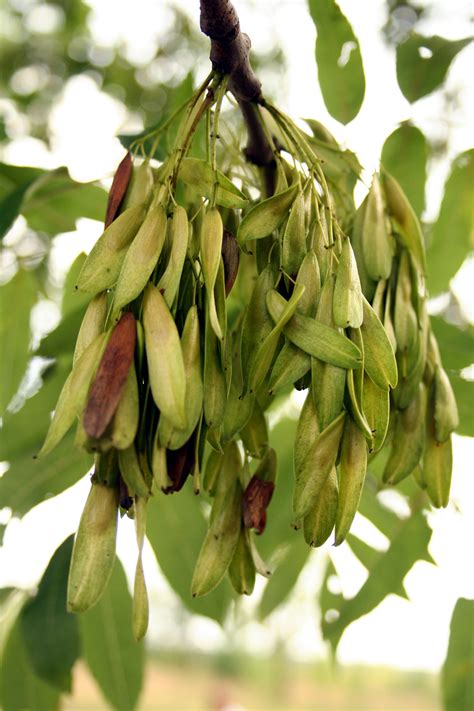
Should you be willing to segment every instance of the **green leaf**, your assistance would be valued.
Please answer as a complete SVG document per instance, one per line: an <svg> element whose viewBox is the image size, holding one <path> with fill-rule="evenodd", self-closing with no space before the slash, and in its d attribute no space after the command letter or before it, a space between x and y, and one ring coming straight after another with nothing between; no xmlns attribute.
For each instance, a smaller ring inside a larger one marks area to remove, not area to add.
<svg viewBox="0 0 474 711"><path fill-rule="evenodd" d="M311 548L306 545L301 536L294 536L292 544L286 548L283 559L279 563L266 585L259 605L258 612L259 619L263 620L281 604L285 601L296 583L301 572L308 558Z"/></svg>
<svg viewBox="0 0 474 711"><path fill-rule="evenodd" d="M428 156L428 145L424 135L418 128L408 123L404 123L386 139L382 149L381 161L384 167L401 185L416 213L420 216L424 209L425 203L425 186L427 174L426 168ZM403 155L403 160L399 159Z"/></svg>
<svg viewBox="0 0 474 711"><path fill-rule="evenodd" d="M449 280L454 276L463 263L468 254L474 247L474 212L472 196L472 186L474 182L474 149L470 149L456 157L453 162L450 175L446 183L444 195L438 218L433 227L427 256L428 264L428 286L431 296L448 290Z"/></svg>
<svg viewBox="0 0 474 711"><path fill-rule="evenodd" d="M432 92L442 84L452 61L459 52L472 41L472 37L451 41L439 36L426 37L413 33L408 39L397 47L396 62L398 83L403 94L411 103Z"/></svg>
<svg viewBox="0 0 474 711"><path fill-rule="evenodd" d="M57 690L45 682L34 673L25 648L21 631L20 621L18 618L7 639L1 660L0 669L0 698L2 711L57 711L59 707L60 696Z"/></svg>
<svg viewBox="0 0 474 711"><path fill-rule="evenodd" d="M0 203L0 241L9 230L20 213L26 191L35 180L32 180L21 185L8 194L6 196Z"/></svg>
<svg viewBox="0 0 474 711"><path fill-rule="evenodd" d="M73 355L76 340L86 307L85 304L79 308L68 313L60 322L57 327L46 336L39 344L36 354L48 358L56 358L61 355L68 354Z"/></svg>
<svg viewBox="0 0 474 711"><path fill-rule="evenodd" d="M10 194L23 185L29 185L41 176L45 174L45 170L31 167L10 165L5 163L0 163L0 200L2 201Z"/></svg>
<svg viewBox="0 0 474 711"><path fill-rule="evenodd" d="M123 569L120 562L116 560L111 579L105 592L97 604L87 612L79 616L79 622L84 659L107 700L118 711L134 711L142 686L144 659L144 643L134 641L132 633L132 603Z"/></svg>
<svg viewBox="0 0 474 711"><path fill-rule="evenodd" d="M449 644L446 659L442 671L441 681L444 711L471 711L474 707L474 621L474 600L470 599L459 598L454 609L451 621Z"/></svg>
<svg viewBox="0 0 474 711"><path fill-rule="evenodd" d="M317 29L316 50L316 59L318 71L319 82L324 100L329 113L343 124L349 123L359 112L365 93L365 78L359 44L349 23L334 0L309 0L310 13Z"/></svg>
<svg viewBox="0 0 474 711"><path fill-rule="evenodd" d="M437 340L441 355L443 366L448 370L460 370L471 365L474 359L474 328L471 324L463 328L450 324L441 317L431 316L430 321L431 327Z"/></svg>
<svg viewBox="0 0 474 711"><path fill-rule="evenodd" d="M227 579L212 592L201 598L192 598L190 588L194 569L202 543L207 533L207 524L192 488L188 483L179 493L166 496L159 492L149 499L147 521L147 536L155 553L159 566L173 589L179 596L186 607L194 613L204 615L222 623L225 617L233 595Z"/></svg>
<svg viewBox="0 0 474 711"><path fill-rule="evenodd" d="M416 561L430 559L427 549L432 533L422 512L417 512L408 518L399 522L399 526L392 539L388 550L376 557L367 579L358 592L353 598L346 599L341 596L331 602L339 614L335 619L322 618L322 630L324 638L329 640L335 650L345 630L351 623L370 612L376 607L390 594L404 594L403 585L403 580Z"/></svg>
<svg viewBox="0 0 474 711"><path fill-rule="evenodd" d="M54 408L62 387L69 373L72 361L71 357L60 357L56 363L49 365L42 374L43 384L35 395L26 400L22 408L15 412L6 412L3 418L0 440L0 460L6 460L11 462L18 458L28 457L32 458L40 449L47 432L49 424L48 415Z"/></svg>
<svg viewBox="0 0 474 711"><path fill-rule="evenodd" d="M24 606L21 615L21 622L24 643L31 663L37 675L61 691L70 693L72 679L71 670L79 654L79 635L77 618L66 610L66 598L69 567L73 544L74 536L69 536L54 553L40 582L36 596Z"/></svg>
<svg viewBox="0 0 474 711"><path fill-rule="evenodd" d="M0 415L4 411L19 387L22 378L25 372L29 357L30 327L30 311L36 300L37 294L35 278L31 272L19 270L14 277L0 288L0 370L1 374L0 397Z"/></svg>
<svg viewBox="0 0 474 711"><path fill-rule="evenodd" d="M103 221L106 207L107 193L103 188L91 183L80 183L71 179L66 168L60 168L45 175L35 183L34 189L30 190L25 200L21 211L32 229L52 235L62 232L67 232L75 230L77 219L81 217Z"/></svg>
<svg viewBox="0 0 474 711"><path fill-rule="evenodd" d="M30 454L20 455L11 465L9 469L0 479L0 498L2 505L10 507L15 515L21 516L26 513L33 507L45 500L60 493L78 481L90 469L93 460L91 456L78 449L74 445L74 434L72 433L63 439L56 449L45 457L38 460L33 460Z"/></svg>
<svg viewBox="0 0 474 711"><path fill-rule="evenodd" d="M456 431L459 435L474 437L474 381L465 379L458 375L452 373L448 373L457 403L459 418L459 425Z"/></svg>

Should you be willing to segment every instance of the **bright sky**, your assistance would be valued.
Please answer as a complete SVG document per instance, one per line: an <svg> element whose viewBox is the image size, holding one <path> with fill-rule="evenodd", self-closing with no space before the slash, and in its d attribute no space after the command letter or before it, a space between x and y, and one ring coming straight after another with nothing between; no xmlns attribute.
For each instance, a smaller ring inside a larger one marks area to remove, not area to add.
<svg viewBox="0 0 474 711"><path fill-rule="evenodd" d="M249 33L257 51L281 44L287 56L287 73L272 80L271 92L282 92L280 104L295 116L314 116L326 124L339 140L357 153L369 176L376 167L384 139L403 120L411 118L430 135L438 135L443 125L441 100L435 95L410 106L396 87L393 55L380 40L379 30L385 21L385 1L339 2L360 40L367 81L366 99L358 117L346 128L329 118L318 89L313 54L315 33L304 1L236 0L243 30ZM474 597L471 544L474 539L474 483L468 462L474 461L474 441L455 436L452 502L447 509L429 514L434 531L430 550L438 566L418 562L404 581L411 601L390 596L375 612L350 626L341 643L339 657L342 662L363 662L437 671L445 656L451 611L458 596ZM52 153L39 141L17 137L2 155L7 162L53 167L66 164L77 180L89 180L111 175L123 152L114 135L124 128L126 116L120 104L100 91L92 78L84 76L71 79L51 117ZM57 545L76 527L89 486L86 478L60 496L37 507L21 520L10 523L0 554L0 585L34 586ZM294 656L308 658L325 654L314 606L314 589L320 578L323 553L316 553L300 580L292 602L274 614L264 626L254 623L243 626L238 640L251 651L270 651L277 640L285 640ZM132 13L130 0L91 0L93 33L105 47L126 40L128 57L145 67L154 53L156 37L166 29L171 17L163 4L154 0L134 0ZM474 86L466 82L474 65L474 51L471 46L454 61L449 75L450 87L463 89L462 108L450 120L451 157L471 146L472 131L470 122L474 105ZM150 639L164 645L174 638L178 606L149 549L144 562L153 600ZM433 17L425 21L419 31L455 39L466 35L471 4L466 0L435 1ZM81 219L76 233L57 237L52 257L55 268L62 274L78 252L89 249L102 230L98 223ZM225 643L226 634L209 620L194 617L181 634L192 645L213 649ZM366 573L344 544L335 554L343 575L343 593L353 595L363 581ZM132 526L121 525L118 548L130 575L134 566L136 547ZM438 165L429 188L428 213L433 217L437 212L442 184L448 168L446 163ZM454 287L474 321L469 295L473 264L455 279ZM380 541L360 516L353 531L377 545ZM178 4L198 20L197 1L178 0ZM48 28L55 18L37 14L38 27ZM51 303L44 312L50 324L57 312ZM255 599L243 600L243 611L255 606ZM205 56L199 66L203 76L209 70ZM129 130L138 125L130 119L126 125ZM164 68L156 67L157 77Z"/></svg>

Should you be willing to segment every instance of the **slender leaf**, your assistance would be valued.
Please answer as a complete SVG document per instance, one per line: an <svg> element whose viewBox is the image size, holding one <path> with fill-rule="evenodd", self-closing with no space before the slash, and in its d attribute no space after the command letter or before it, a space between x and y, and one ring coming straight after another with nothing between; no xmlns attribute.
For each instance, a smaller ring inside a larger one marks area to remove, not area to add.
<svg viewBox="0 0 474 711"><path fill-rule="evenodd" d="M79 635L77 618L66 610L66 602L67 582L74 537L70 535L55 552L40 582L36 596L24 606L21 615L22 635L32 666L37 675L60 691L71 692L72 668L79 655Z"/></svg>
<svg viewBox="0 0 474 711"><path fill-rule="evenodd" d="M32 273L20 269L14 277L0 288L0 370L1 374L0 395L0 413L3 413L19 386L26 369L29 356L30 328L30 315L31 309L36 300L37 294L35 279Z"/></svg>
<svg viewBox="0 0 474 711"><path fill-rule="evenodd" d="M426 37L413 33L407 40L398 46L396 59L397 69L397 77L400 88L406 98L412 103L420 98L429 94L439 87L443 82L450 65L455 56L472 41L472 37L451 41L439 36Z"/></svg>
<svg viewBox="0 0 474 711"><path fill-rule="evenodd" d="M344 124L349 123L359 112L365 93L365 78L359 44L350 24L334 0L309 0L310 13L317 29L316 50L316 59L320 86L327 109L332 116Z"/></svg>
<svg viewBox="0 0 474 711"><path fill-rule="evenodd" d="M188 609L195 613L204 615L222 623L233 596L230 586L227 580L208 595L201 598L192 598L190 588L194 569L202 543L207 533L207 525L191 486L187 485L180 492L170 496L165 496L159 492L148 501L147 536L152 546L163 574Z"/></svg>
<svg viewBox="0 0 474 711"><path fill-rule="evenodd" d="M470 599L460 598L457 602L451 619L450 634L447 656L442 671L442 690L444 711L472 711L474 705L474 600Z"/></svg>
<svg viewBox="0 0 474 711"><path fill-rule="evenodd" d="M425 204L425 186L427 174L428 145L424 135L418 128L408 123L404 123L386 139L382 149L381 161L384 167L400 184L418 216L423 212Z"/></svg>
<svg viewBox="0 0 474 711"><path fill-rule="evenodd" d="M444 195L437 221L433 227L427 256L428 264L428 286L431 295L448 290L449 281L456 273L463 263L468 254L474 247L474 202L472 198L472 187L474 183L474 148L457 156L453 162L450 175L446 183Z"/></svg>
<svg viewBox="0 0 474 711"><path fill-rule="evenodd" d="M136 707L142 684L144 660L144 644L134 640L132 633L132 603L121 563L117 560L107 589L95 607L79 616L79 622L84 658L106 699L118 711L133 711Z"/></svg>

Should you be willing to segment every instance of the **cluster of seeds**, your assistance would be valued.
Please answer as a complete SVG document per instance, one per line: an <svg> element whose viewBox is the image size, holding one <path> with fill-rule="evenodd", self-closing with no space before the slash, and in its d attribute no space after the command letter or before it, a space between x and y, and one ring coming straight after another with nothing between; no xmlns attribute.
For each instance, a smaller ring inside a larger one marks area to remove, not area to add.
<svg viewBox="0 0 474 711"><path fill-rule="evenodd" d="M298 389L307 392L297 427L294 445L293 524L303 528L307 544L320 547L335 528L335 544L344 541L356 512L369 461L390 445L382 480L391 486L412 474L436 506L447 506L451 472L451 433L457 426L456 404L430 326L424 284L425 257L421 227L399 184L388 173L375 174L366 199L356 212L349 192L331 178L331 163L324 164L320 154L343 155L331 135L316 122L308 122L314 135L305 133L277 108L264 101L257 112L274 153L273 194L255 200L254 186L246 183L247 168L243 160L239 186L217 167L218 122L226 85L225 77L212 73L187 104L173 151L162 164L127 153L115 175L108 201L105 229L82 266L76 288L92 295L76 343L72 370L62 389L40 457L47 455L76 423L76 445L96 455L91 490L81 519L72 557L68 590L68 609L81 612L95 604L107 585L112 569L119 509L135 520L138 550L134 590L133 627L136 638L144 636L148 622L148 601L141 558L146 526L146 506L149 496L179 492L191 475L196 493L203 492L212 502L208 528L191 582L191 595L206 595L228 574L237 593L252 593L256 573L269 576L268 566L260 559L252 531L262 535L277 476L277 456L270 444L266 412L274 399ZM188 156L193 136L200 122L208 122L208 160Z"/></svg>

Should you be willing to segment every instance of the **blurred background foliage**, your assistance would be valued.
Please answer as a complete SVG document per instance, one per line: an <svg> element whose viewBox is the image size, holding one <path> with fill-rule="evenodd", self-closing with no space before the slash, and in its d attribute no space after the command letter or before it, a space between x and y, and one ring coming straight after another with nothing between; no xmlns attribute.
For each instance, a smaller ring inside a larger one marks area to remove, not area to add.
<svg viewBox="0 0 474 711"><path fill-rule="evenodd" d="M47 459L32 463L47 428L45 413L51 411L70 367L75 338L86 303L71 290L85 255L77 256L65 277L57 274L51 254L59 234L74 231L79 218L103 221L107 193L103 181L77 182L66 169L0 163L0 256L1 418L0 461L6 462L0 482L0 505L9 511L0 533L10 521L77 482L89 468L91 459L74 448L71 435ZM163 9L164 27L158 27L144 58L136 56L124 37L104 37L94 30L94 4L77 0L5 0L0 7L0 155L8 155L8 147L19 138L32 138L44 145L44 154L55 147L50 120L70 80L85 75L123 108L123 133L134 134L164 118L190 94L207 65L208 43L186 11L171 2ZM129 632L130 596L121 564L117 561L112 585L95 609L78 619L67 614L58 601L62 600L72 541L68 538L56 552L33 594L17 589L2 589L0 601L2 615L0 696L4 710L59 708L61 694L71 692L71 671L84 676L84 667L75 663L80 656L112 708L131 710L138 704L144 673L143 645L136 645ZM342 596L338 571L328 551L316 601L320 609L322 635L334 652L347 626L373 610L391 593L406 597L403 580L417 560L432 562L428 547L432 533L425 514L429 503L408 480L403 487L405 507L393 507L379 493L384 461L374 460L364 492L361 512L388 541L382 552L354 534L348 537L349 548L370 575L352 598ZM474 437L473 328L449 284L470 257L473 246L472 186L474 182L474 153L471 149L453 158L438 215L423 221L428 251L428 287L435 300L434 329L458 399L461 434ZM224 626L239 625L239 610L228 582L203 599L192 600L188 587L206 525L204 512L194 505L190 487L173 497L155 496L150 505L148 537L162 572L187 611L212 618ZM424 36L417 31L431 4L388 0L382 37L395 54L399 88L410 104L438 90L445 118L454 115L462 97L446 81L451 61L471 40ZM265 534L259 543L262 556L279 551L271 562L274 572L260 598L254 615L262 622L289 597L311 553L291 528L290 512L286 504L292 492L292 442L296 413L274 407L272 444L278 452L280 474ZM332 0L309 0L308 9L318 32L316 54L319 83L329 113L344 125L356 116L365 97L364 61L353 29ZM432 165L449 151L449 129L428 136L408 120L387 136L380 161L401 183L421 219L426 217L426 187ZM473 650L468 621L473 617L473 601L460 600L453 615L451 639L442 678L442 694L446 711L472 711ZM272 47L265 53L253 54L252 61L268 95L278 100L287 61L281 47ZM266 701L251 702L258 684L230 644L229 656L219 656L216 669L242 679L248 688L248 708L265 708ZM338 697L298 704L298 695L287 702L272 687L272 708L338 708ZM178 659L192 685L196 668L207 674L205 662L196 657L193 663L184 654ZM359 703L354 700L355 679L347 672L340 685L360 708L372 708L361 690ZM39 325L42 304L53 301L58 308L52 327ZM423 708L408 687L401 690L400 707ZM282 661L276 653L271 675L288 681ZM224 708L224 701L207 699L208 706L190 705L186 708ZM140 708L181 708L179 698L174 706L141 704ZM437 693L427 681L427 698L434 699ZM237 114L230 120L237 133L240 125ZM317 673L324 684L327 672L322 666ZM347 62L337 60L349 45ZM310 672L300 669L303 687ZM263 662L255 663L263 676L267 673ZM114 628L118 637L111 639L108 630ZM171 653L162 663L176 662ZM389 707L379 696L378 708ZM332 42L324 42L327 30Z"/></svg>

